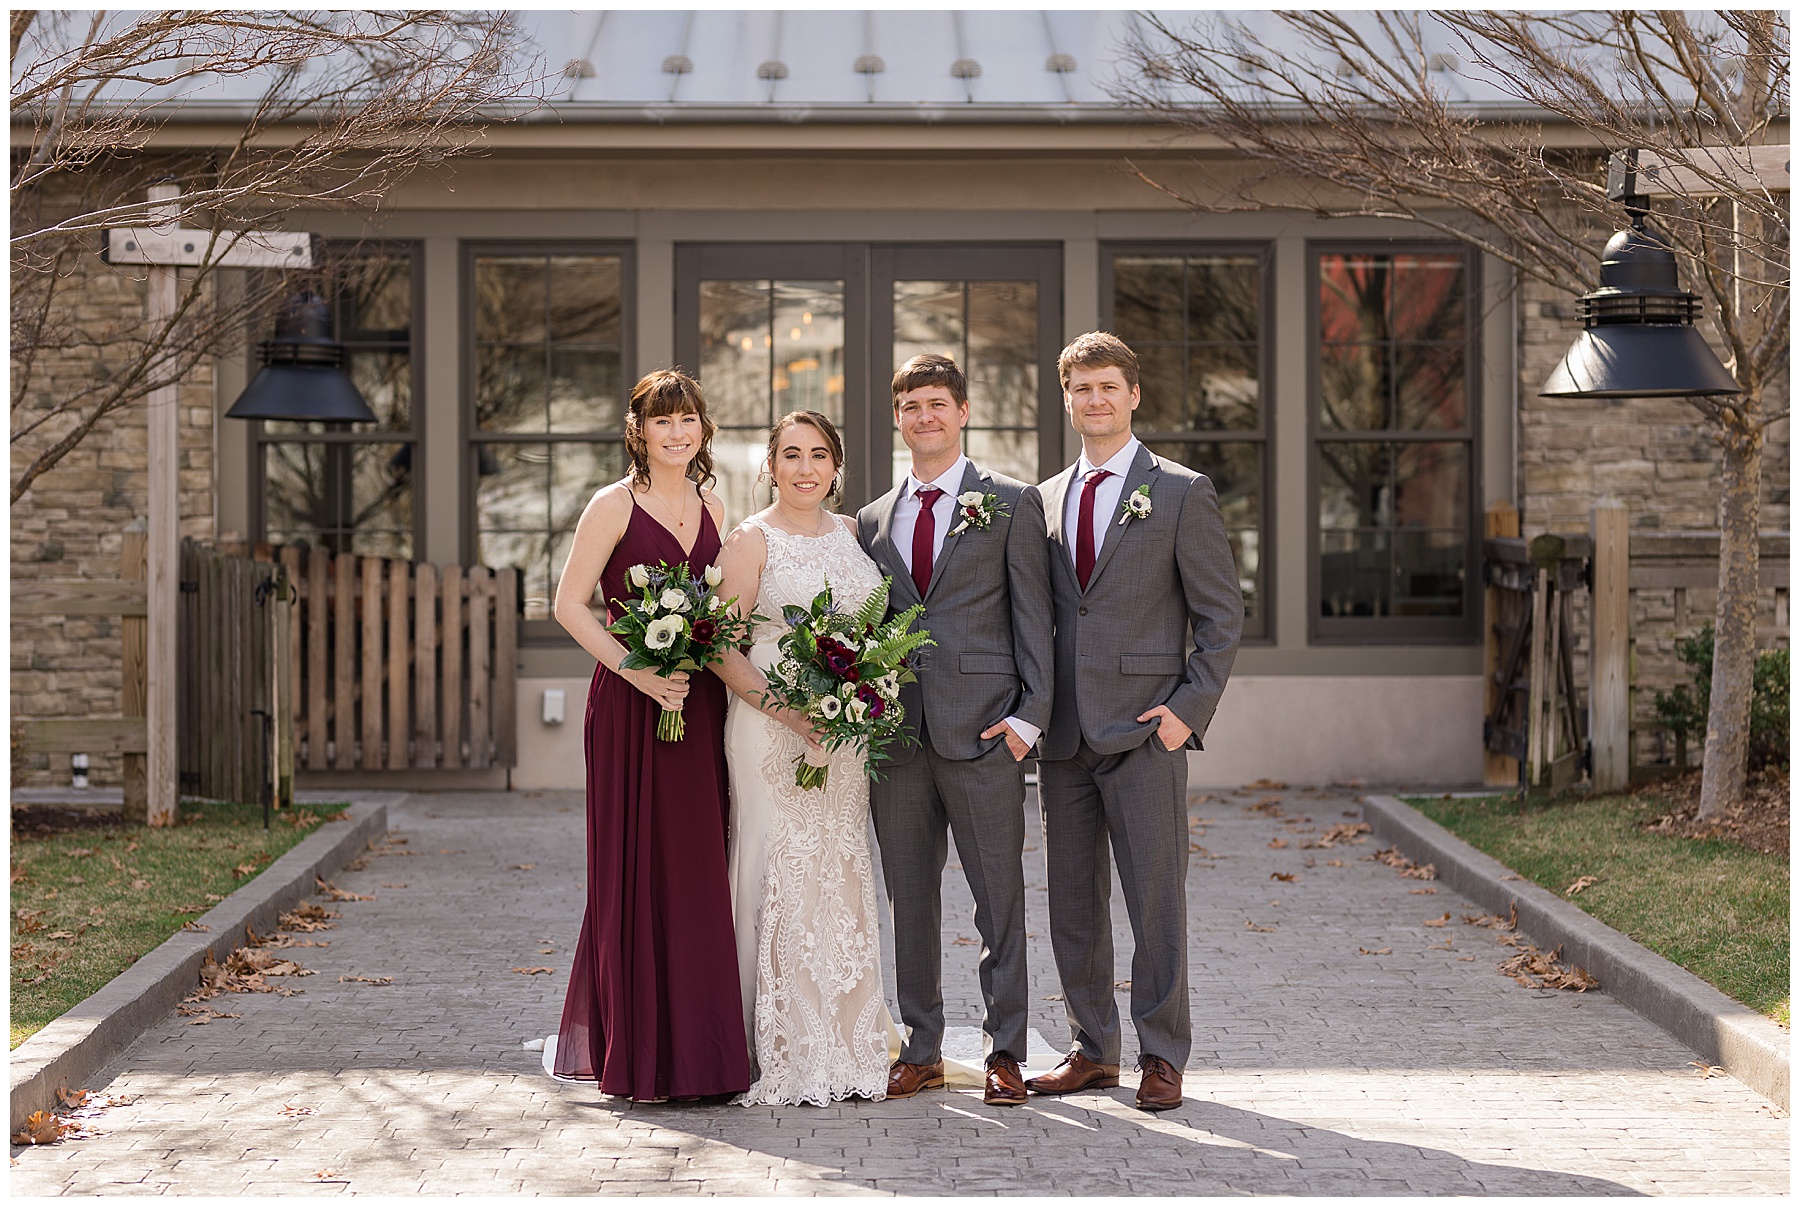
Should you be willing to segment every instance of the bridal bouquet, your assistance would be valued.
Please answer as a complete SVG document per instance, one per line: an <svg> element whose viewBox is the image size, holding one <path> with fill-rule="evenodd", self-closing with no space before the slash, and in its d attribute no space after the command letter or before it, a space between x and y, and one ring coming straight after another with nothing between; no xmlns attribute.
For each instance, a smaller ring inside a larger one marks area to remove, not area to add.
<svg viewBox="0 0 1800 1207"><path fill-rule="evenodd" d="M723 600L715 593L722 576L717 567L707 567L700 580L693 579L687 564L659 562L656 566L632 565L626 579L641 592L638 598L625 603L623 615L606 630L619 637L628 650L620 669L649 669L664 678L678 671L694 672L719 659L727 649L748 641L757 617L739 617L731 610L737 599ZM683 715L679 710L662 709L655 735L663 741L679 741L686 730Z"/></svg>
<svg viewBox="0 0 1800 1207"><path fill-rule="evenodd" d="M907 631L923 610L918 604L884 624L879 621L886 611L890 578L853 614L837 609L829 582L807 609L792 605L783 608L783 619L791 628L777 643L781 658L768 672L768 698L807 715L822 734L826 750L859 744L865 749L865 764L870 774L897 733L904 714L898 698L901 685L916 679L914 651L933 643L927 631ZM823 789L829 773L823 755L809 747L796 764L796 784L803 789Z"/></svg>

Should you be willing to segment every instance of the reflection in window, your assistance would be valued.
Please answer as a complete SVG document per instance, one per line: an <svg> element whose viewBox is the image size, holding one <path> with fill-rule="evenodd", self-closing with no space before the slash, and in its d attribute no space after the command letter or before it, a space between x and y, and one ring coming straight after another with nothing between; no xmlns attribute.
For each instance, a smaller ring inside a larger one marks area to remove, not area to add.
<svg viewBox="0 0 1800 1207"><path fill-rule="evenodd" d="M485 566L515 566L521 571L526 619L548 619L556 580L581 512L596 489L624 475L623 402L622 258L617 254L476 254L473 274L474 456L477 558Z"/></svg>
<svg viewBox="0 0 1800 1207"><path fill-rule="evenodd" d="M1468 263L1460 254L1321 254L1317 259L1317 466L1319 550L1319 615L1329 618L1457 618L1467 615L1473 441L1468 408L1469 348Z"/></svg>
<svg viewBox="0 0 1800 1207"><path fill-rule="evenodd" d="M1139 357L1141 398L1133 429L1153 451L1207 475L1215 487L1236 559L1245 602L1247 635L1266 635L1262 553L1267 460L1262 333L1266 269L1262 253L1175 252L1160 254L1114 254L1111 327Z"/></svg>
<svg viewBox="0 0 1800 1207"><path fill-rule="evenodd" d="M769 426L782 414L799 409L819 410L841 428L844 422L844 293L841 281L702 280L699 285L701 353L700 379L711 415L719 427L713 446L719 493L730 523L766 507L773 497L763 473Z"/></svg>
<svg viewBox="0 0 1800 1207"><path fill-rule="evenodd" d="M257 424L257 449L261 475L261 538L276 544L306 542L336 553L401 558L412 557L414 460L412 311L415 259L405 248L342 255L327 266L323 288L332 304L335 337L345 346L345 370L378 416L372 424L272 421Z"/></svg>
<svg viewBox="0 0 1800 1207"><path fill-rule="evenodd" d="M967 377L971 417L965 433L965 449L975 462L1029 483L1039 480L1038 429L1038 294L1036 281L943 281L903 280L894 282L894 332L893 363L896 369L911 357L930 352L952 357ZM910 470L910 454L896 428L892 433L893 482L899 482Z"/></svg>

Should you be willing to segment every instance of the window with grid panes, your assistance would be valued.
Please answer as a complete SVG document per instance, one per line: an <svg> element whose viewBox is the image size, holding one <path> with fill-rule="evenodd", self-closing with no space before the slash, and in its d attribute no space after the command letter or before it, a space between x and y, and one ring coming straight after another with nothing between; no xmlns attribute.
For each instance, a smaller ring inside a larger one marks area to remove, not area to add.
<svg viewBox="0 0 1800 1207"><path fill-rule="evenodd" d="M1265 552L1268 443L1264 322L1269 266L1265 249L1115 249L1110 255L1109 328L1131 347L1139 359L1141 400L1133 422L1134 433L1155 453L1207 475L1214 485L1236 561L1245 604L1245 635L1252 638L1268 636Z"/></svg>
<svg viewBox="0 0 1800 1207"><path fill-rule="evenodd" d="M577 521L594 491L624 475L628 460L623 447L624 371L623 252L533 249L476 248L470 263L472 346L472 451L475 557L480 564L520 569L526 620L548 620L557 575L566 560Z"/></svg>
<svg viewBox="0 0 1800 1207"><path fill-rule="evenodd" d="M417 259L409 247L386 247L333 258L325 272L322 288L331 303L335 336L344 346L344 368L378 417L372 424L266 421L255 424L260 537L274 544L308 543L336 553L406 559L413 557L417 436L414 397L416 362L413 349Z"/></svg>
<svg viewBox="0 0 1800 1207"><path fill-rule="evenodd" d="M1475 449L1473 268L1470 255L1459 248L1403 250L1314 250L1311 263L1314 288L1313 454L1316 497L1315 633L1318 637L1387 640L1473 639L1473 578L1470 573Z"/></svg>

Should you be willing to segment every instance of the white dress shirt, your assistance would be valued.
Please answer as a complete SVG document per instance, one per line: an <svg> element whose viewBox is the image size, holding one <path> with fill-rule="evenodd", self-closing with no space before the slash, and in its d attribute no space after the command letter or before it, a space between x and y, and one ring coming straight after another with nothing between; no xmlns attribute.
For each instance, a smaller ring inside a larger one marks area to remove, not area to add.
<svg viewBox="0 0 1800 1207"><path fill-rule="evenodd" d="M1133 435L1123 447L1099 467L1092 464L1084 452L1078 460L1065 503L1064 531L1070 558L1074 562L1077 548L1081 499L1087 488L1083 480L1088 473L1097 468L1110 471L1111 476L1100 481L1094 489L1093 521L1096 559L1118 524L1119 512L1125 477L1137 455L1141 442Z"/></svg>
<svg viewBox="0 0 1800 1207"><path fill-rule="evenodd" d="M900 495L896 502L892 526L892 538L908 573L912 572L913 541L916 524L922 508L917 494L922 488L934 487L944 493L935 500L932 513L935 521L934 541L932 554L934 568L941 553L944 539L955 515L955 503L969 461L966 455L960 455L950 468L929 483L920 483L910 472L902 482Z"/></svg>
<svg viewBox="0 0 1800 1207"><path fill-rule="evenodd" d="M935 522L933 553L933 567L941 555L944 540L956 514L955 499L960 492L965 470L970 464L966 455L960 455L951 467L929 483L920 483L910 472L902 482L900 495L896 501L891 531L892 539L899 555L908 572L912 572L912 550L915 529L922 507L917 493L923 488L934 487L944 492L934 503L932 514ZM1041 730L1015 717L1006 717L1005 722L1028 747L1037 743Z"/></svg>

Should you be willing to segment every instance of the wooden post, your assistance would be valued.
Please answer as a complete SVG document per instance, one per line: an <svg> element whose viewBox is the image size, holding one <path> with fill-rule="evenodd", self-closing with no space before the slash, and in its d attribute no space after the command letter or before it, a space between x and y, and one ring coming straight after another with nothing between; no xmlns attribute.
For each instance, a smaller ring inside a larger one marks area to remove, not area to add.
<svg viewBox="0 0 1800 1207"><path fill-rule="evenodd" d="M144 717L146 707L146 617L123 616L120 623L122 675L121 680L121 716L126 717ZM128 825L147 824L147 779L145 754L127 753L122 756L123 820ZM144 582L146 572L145 523L135 519L123 532L121 546L121 579Z"/></svg>
<svg viewBox="0 0 1800 1207"><path fill-rule="evenodd" d="M436 566L427 562L420 562L414 568L414 611L415 621L414 666L416 677L413 738L415 752L412 766L419 768L432 768L438 765L437 742L438 731L437 712L439 706L436 663L438 642L437 633L437 602L438 590Z"/></svg>
<svg viewBox="0 0 1800 1207"><path fill-rule="evenodd" d="M440 694L443 701L442 718L442 752L440 766L449 770L463 767L462 740L464 685L464 615L463 600L464 584L461 568L456 565L445 565L441 576L443 609L442 638L443 655Z"/></svg>
<svg viewBox="0 0 1800 1207"><path fill-rule="evenodd" d="M1501 608L1502 590L1490 585L1485 592L1485 716L1498 716L1500 701L1510 686L1496 681L1500 673L1501 641L1497 626L1502 623ZM1485 515L1485 536L1515 538L1520 534L1518 509L1505 499L1499 499L1490 504ZM1519 781L1519 759L1491 751L1484 751L1484 785L1510 788Z"/></svg>
<svg viewBox="0 0 1800 1207"><path fill-rule="evenodd" d="M1536 570L1536 580L1531 605L1531 629L1528 680L1528 702L1526 715L1527 737L1527 787L1538 787L1544 761L1544 744L1545 736L1543 718L1547 684L1547 669L1545 632L1550 575L1541 564Z"/></svg>
<svg viewBox="0 0 1800 1207"><path fill-rule="evenodd" d="M357 559L347 551L335 554L333 561L335 580L333 643L333 769L350 770L356 767L355 667L354 656L356 641L354 579Z"/></svg>
<svg viewBox="0 0 1800 1207"><path fill-rule="evenodd" d="M170 368L165 378L150 390L147 407L147 615L146 619L147 823L156 827L178 822L178 762L176 744L177 609L179 602L179 479L178 382ZM160 330L174 315L177 303L177 269L172 265L148 266L147 318L150 331ZM179 185L159 183L148 188L154 212L152 226L175 226L178 218Z"/></svg>
<svg viewBox="0 0 1800 1207"><path fill-rule="evenodd" d="M411 766L409 755L410 734L409 693L410 652L408 602L412 586L407 562L396 560L389 563L387 679L387 769L402 770Z"/></svg>
<svg viewBox="0 0 1800 1207"><path fill-rule="evenodd" d="M1623 502L1609 496L1598 501L1590 511L1593 544L1589 696L1589 737L1592 744L1592 785L1595 791L1612 792L1628 789L1631 765L1629 679L1630 573L1628 512Z"/></svg>
<svg viewBox="0 0 1800 1207"><path fill-rule="evenodd" d="M293 637L293 603L296 591L294 581L288 574L288 559L284 556L283 562L271 568L274 577L273 588L266 605L271 611L270 622L272 651L269 672L271 726L270 789L274 807L279 809L291 807L293 800L295 749L297 733L294 714L296 667Z"/></svg>
<svg viewBox="0 0 1800 1207"><path fill-rule="evenodd" d="M374 557L362 557L361 561L362 573L362 675L358 693L362 710L362 747L361 769L373 771L382 768L383 660L381 634L383 570L384 560Z"/></svg>
<svg viewBox="0 0 1800 1207"><path fill-rule="evenodd" d="M485 769L490 765L493 749L490 707L491 699L491 638L489 610L493 594L492 570L477 566L468 568L467 577L469 646L467 671L470 694L468 737L470 748L469 766L474 769Z"/></svg>

